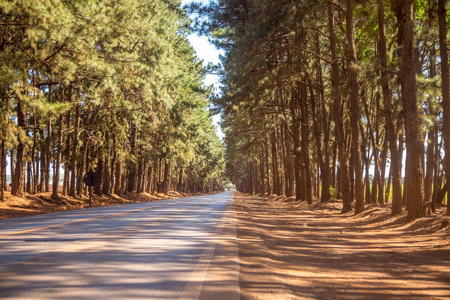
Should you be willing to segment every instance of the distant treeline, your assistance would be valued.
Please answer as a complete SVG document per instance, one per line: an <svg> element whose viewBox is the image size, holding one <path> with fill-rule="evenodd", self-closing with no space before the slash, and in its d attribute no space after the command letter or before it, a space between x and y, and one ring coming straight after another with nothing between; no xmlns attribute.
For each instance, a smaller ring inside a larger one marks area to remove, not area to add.
<svg viewBox="0 0 450 300"><path fill-rule="evenodd" d="M167 191L172 188L184 192L204 192L223 189L224 183L224 150L222 142L216 135L207 100L210 90L201 83L206 73L187 39L189 20L178 1L153 0L49 1L16 0L0 2L0 95L1 101L0 120L1 182L2 200L6 181L6 157L11 157L9 167L12 181L11 194L20 196L24 193L52 192L52 197L59 198L58 185L63 180L62 194L74 196L83 192L83 175L88 171L96 171L101 181L94 189L97 194L108 193Z"/></svg>

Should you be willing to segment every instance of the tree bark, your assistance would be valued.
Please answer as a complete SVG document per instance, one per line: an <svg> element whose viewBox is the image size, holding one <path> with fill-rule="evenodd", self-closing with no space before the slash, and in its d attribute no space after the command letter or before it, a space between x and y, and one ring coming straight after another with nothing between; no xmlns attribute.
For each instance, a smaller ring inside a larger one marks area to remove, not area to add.
<svg viewBox="0 0 450 300"><path fill-rule="evenodd" d="M171 167L170 161L168 162L166 162L164 168L164 194L166 194L167 196L170 187L169 186L170 166Z"/></svg>
<svg viewBox="0 0 450 300"><path fill-rule="evenodd" d="M261 193L264 193L266 189L265 188L265 170L264 161L263 146L260 146L259 149L259 156L260 174L260 189Z"/></svg>
<svg viewBox="0 0 450 300"><path fill-rule="evenodd" d="M64 173L63 184L62 195L66 196L68 195L69 185L69 166L70 168L68 157L69 157L70 147L70 142L71 138L70 134L67 134L66 141L66 147L64 155L65 159L64 164ZM70 110L67 114L66 120L67 120L66 128L70 130L71 122L71 115Z"/></svg>
<svg viewBox="0 0 450 300"><path fill-rule="evenodd" d="M24 175L25 161L25 143L23 133L18 133L18 145L16 148L16 165L14 175L12 182L12 187L11 194L15 196L22 196L24 191L24 179L25 173ZM21 131L26 127L26 114L21 99L17 103L17 124Z"/></svg>
<svg viewBox="0 0 450 300"><path fill-rule="evenodd" d="M327 114L326 100L324 94L324 86L322 69L321 60L317 58L317 71L319 79L320 89L320 95L322 124L324 136L323 141L323 149L324 155L322 175L322 185L321 202L325 202L330 200L330 184L331 176L330 163L330 159L329 140L331 119L331 114ZM320 48L319 37L317 34L316 39L316 50L320 55ZM330 115L328 119L327 115Z"/></svg>
<svg viewBox="0 0 450 300"><path fill-rule="evenodd" d="M293 141L294 165L295 187L295 194L296 200L304 200L302 193L301 174L301 160L300 137L300 119L298 115L297 109L298 103L297 105L298 98L297 94L293 92L291 98L290 108L292 115L292 122L291 129Z"/></svg>
<svg viewBox="0 0 450 300"><path fill-rule="evenodd" d="M5 166L6 159L5 150L5 137L3 136L1 144L1 155L0 160L1 158L0 165L0 201L4 201L5 200L4 195L6 181Z"/></svg>
<svg viewBox="0 0 450 300"><path fill-rule="evenodd" d="M381 159L379 183L378 203L383 206L385 202L384 196L385 196L386 174L386 170L387 156L388 148L387 143L388 143L385 139L383 142L383 148L381 152Z"/></svg>
<svg viewBox="0 0 450 300"><path fill-rule="evenodd" d="M146 191L149 195L152 192L151 187L152 187L152 183L153 167L149 166L148 171L147 177L148 181ZM180 180L182 180L182 170L180 170ZM179 185L180 187L182 186L182 182L183 181L179 181ZM181 191L181 187L180 189L179 187L178 191ZM181 186L180 183L180 182L181 182Z"/></svg>
<svg viewBox="0 0 450 300"><path fill-rule="evenodd" d="M89 130L90 122L90 109L88 109L87 112L85 124L83 144L80 162L77 179L77 188L76 186L77 194L81 195L83 187L83 180L84 172L86 171L90 171L87 166L87 161L88 149L89 139L88 141L89 136L87 131ZM86 165L86 170L84 170L84 169Z"/></svg>
<svg viewBox="0 0 450 300"><path fill-rule="evenodd" d="M445 168L447 181L449 181L450 167L450 89L449 66L448 58L447 39L447 23L446 19L447 15L446 10L446 0L439 0L438 3L439 35L440 50L441 56L441 64L442 92L443 120L443 137L445 148L444 166ZM450 215L450 201L447 199L447 215Z"/></svg>
<svg viewBox="0 0 450 300"><path fill-rule="evenodd" d="M71 197L75 197L76 193L76 174L77 150L79 139L78 141L78 136L80 124L80 105L76 103L75 112L75 119L73 139L71 151L72 153L71 157L70 170L71 177L70 183L69 194Z"/></svg>
<svg viewBox="0 0 450 300"><path fill-rule="evenodd" d="M277 141L276 137L275 128L272 132L271 137L272 161L272 166L273 182L272 187L273 185L273 193L278 195L280 193L279 184L278 160L277 147Z"/></svg>
<svg viewBox="0 0 450 300"><path fill-rule="evenodd" d="M54 167L55 171L53 175L52 192L52 194L51 198L54 199L59 199L59 193L58 189L59 187L60 171L60 167L62 152L62 137L63 119L63 115L61 114L58 119L58 125L57 123L58 128L57 139L56 159Z"/></svg>
<svg viewBox="0 0 450 300"><path fill-rule="evenodd" d="M392 108L392 92L389 86L389 75L386 71L381 71L381 83L384 102L384 107L386 127L386 138L389 144L389 148L391 155L391 162L392 184L393 190L391 211L392 217L401 213L401 195L402 191L401 172L401 161L399 161L397 145L397 135L395 131L394 119L395 119ZM377 0L378 16L379 38L378 49L379 47L380 64L383 69L387 70L387 59L386 36L386 27L384 13L384 5L383 0Z"/></svg>
<svg viewBox="0 0 450 300"><path fill-rule="evenodd" d="M33 178L32 193L35 194L37 193L39 175L38 177L39 169L38 163L36 160L37 140L37 129L35 129L34 128L33 135L33 144L31 154L31 159ZM33 117L33 127L37 128L37 117Z"/></svg>
<svg viewBox="0 0 450 300"><path fill-rule="evenodd" d="M305 171L305 175L304 179L305 183L305 200L308 204L312 204L313 198L312 192L311 171L309 152L309 110L307 98L307 88L306 84L302 83L300 87L300 96L299 94L301 117L301 152L303 160L303 167Z"/></svg>
<svg viewBox="0 0 450 300"><path fill-rule="evenodd" d="M47 135L44 154L45 158L45 167L44 165L42 166L44 173L45 171L44 180L44 184L45 192L49 192L50 190L50 169L51 153L52 131L52 124L51 120L48 120L47 125ZM49 89L48 98L49 103L53 103L53 92L51 84L48 88Z"/></svg>
<svg viewBox="0 0 450 300"><path fill-rule="evenodd" d="M121 196L122 186L122 161L119 159L117 159L116 162L115 175L114 194Z"/></svg>
<svg viewBox="0 0 450 300"><path fill-rule="evenodd" d="M110 139L110 135L109 130L106 130L105 135L105 155L103 161L104 161L103 172L102 177L103 175L102 186L102 193L108 195L109 195L110 189L110 160L111 154Z"/></svg>
<svg viewBox="0 0 450 300"><path fill-rule="evenodd" d="M408 215L407 219L410 221L423 216L423 205L424 193L423 178L422 153L423 147L421 139L421 121L418 112L416 89L416 77L415 71L416 65L416 61L414 45L414 35L413 0L397 0L398 8L397 20L401 36L400 74L401 90L405 123L406 145L407 152L406 161L407 187L406 202L408 210Z"/></svg>
<svg viewBox="0 0 450 300"><path fill-rule="evenodd" d="M294 168L293 151L292 140L289 131L288 125L285 121L284 125L285 139L285 144L286 168L287 186L286 195L289 197L294 195L295 185ZM269 178L269 174L267 174L267 178ZM267 156L266 159L267 161Z"/></svg>
<svg viewBox="0 0 450 300"><path fill-rule="evenodd" d="M348 154L346 148L345 142L343 118L341 93L340 82L340 74L338 62L336 41L335 26L333 12L333 5L328 5L328 14L330 37L330 43L332 63L331 66L333 95L334 103L333 110L336 132L336 141L339 153L339 160L340 176L342 187L343 206L341 212L345 213L351 210L351 202L349 181ZM330 2L334 4L334 0Z"/></svg>
<svg viewBox="0 0 450 300"><path fill-rule="evenodd" d="M132 192L134 188L136 179L136 162L131 162L129 167L128 184L128 192ZM130 140L131 148L130 146L130 151L132 155L136 155L136 146L137 130L136 125L135 127L133 123L131 126Z"/></svg>
<svg viewBox="0 0 450 300"><path fill-rule="evenodd" d="M325 169L325 165L322 148L322 142L325 143L325 141L322 141L322 136L320 128L320 124L321 120L325 117L325 115L319 116L319 112L317 108L315 95L313 86L310 80L308 84L310 89L310 97L313 126L313 130L315 138L316 144L317 157L318 165L318 169L320 169L320 177L322 177L322 183L323 185L323 180ZM321 202L328 201L324 199L326 189L329 193L329 188L325 188L322 185ZM319 183L317 183L317 189L319 188ZM317 179L319 179L319 174L317 174ZM319 189L316 194L319 195ZM327 130L325 127L323 130Z"/></svg>
<svg viewBox="0 0 450 300"><path fill-rule="evenodd" d="M99 182L98 184L94 186L94 193L100 196L102 196L103 175L103 156L102 156L100 151L96 154L98 154L98 161L97 165L96 172L99 178Z"/></svg>
<svg viewBox="0 0 450 300"><path fill-rule="evenodd" d="M355 177L355 214L361 213L364 209L364 199L363 178L363 174L361 166L360 135L360 114L359 93L358 72L355 39L354 25L353 20L353 0L347 0L347 10L346 14L347 26L347 37L349 48L350 92L351 113L352 145L352 155Z"/></svg>
<svg viewBox="0 0 450 300"><path fill-rule="evenodd" d="M264 145L265 157L265 165L267 177L267 194L270 195L271 193L270 175L269 170L270 170L269 159L269 149L268 144L267 137L265 137Z"/></svg>

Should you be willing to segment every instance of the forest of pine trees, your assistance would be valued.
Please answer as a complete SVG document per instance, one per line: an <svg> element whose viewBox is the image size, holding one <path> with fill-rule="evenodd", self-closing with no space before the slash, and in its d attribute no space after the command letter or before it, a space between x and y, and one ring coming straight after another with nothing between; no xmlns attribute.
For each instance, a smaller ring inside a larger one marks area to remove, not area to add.
<svg viewBox="0 0 450 300"><path fill-rule="evenodd" d="M82 176L89 171L96 171L101 181L94 189L95 194L117 194L175 190L182 192L207 192L221 190L225 184L224 173L225 165L223 144L216 134L207 100L211 89L202 84L206 72L187 39L190 21L179 1L153 0L77 0L73 1L55 0L13 0L0 2L0 95L1 99L0 124L1 179L0 186L2 201L8 184L6 174L11 174L11 194L17 196L47 192L56 200L62 195L76 196L86 192Z"/></svg>
<svg viewBox="0 0 450 300"><path fill-rule="evenodd" d="M215 99L215 109L222 114L226 148L227 170L230 179L240 191L248 193L265 193L291 196L310 203L316 198L324 202L332 198L342 199L342 212L354 211L359 214L367 204L391 205L393 216L407 209L408 221L423 216L428 209L434 213L437 206L445 204L446 183L445 166L450 167L450 104L449 94L448 39L450 16L450 4L444 0L372 0L368 1L346 0L275 0L218 0L206 6L194 5L190 6L206 16L197 25L199 29L209 34L217 46L224 50L221 79L223 96Z"/></svg>

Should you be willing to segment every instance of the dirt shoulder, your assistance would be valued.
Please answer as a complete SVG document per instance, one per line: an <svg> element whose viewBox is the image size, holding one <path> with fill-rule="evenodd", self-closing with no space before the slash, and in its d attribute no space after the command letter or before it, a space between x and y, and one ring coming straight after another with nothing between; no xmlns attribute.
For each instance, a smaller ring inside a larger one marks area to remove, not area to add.
<svg viewBox="0 0 450 300"><path fill-rule="evenodd" d="M0 219L7 219L62 211L84 209L89 208L89 197L86 195L79 195L76 197L60 196L60 199L51 199L51 193L30 194L26 193L23 197L16 197L11 195L10 192L5 192L5 201L0 201ZM131 203L159 201L167 199L181 198L200 195L200 193L192 194L186 194L171 191L167 195L155 193L153 194L142 193L138 194L134 193L130 193L120 196L114 194L101 196L93 195L92 202L92 207L117 205Z"/></svg>
<svg viewBox="0 0 450 300"><path fill-rule="evenodd" d="M442 215L425 217L408 224L405 223L405 216L390 218L388 207L368 207L365 212L358 216L339 214L341 203L334 201L323 204L318 203L308 206L283 198L250 196L235 192L235 207L238 218L237 231L239 250L241 299L450 299L450 231L448 225L449 218Z"/></svg>

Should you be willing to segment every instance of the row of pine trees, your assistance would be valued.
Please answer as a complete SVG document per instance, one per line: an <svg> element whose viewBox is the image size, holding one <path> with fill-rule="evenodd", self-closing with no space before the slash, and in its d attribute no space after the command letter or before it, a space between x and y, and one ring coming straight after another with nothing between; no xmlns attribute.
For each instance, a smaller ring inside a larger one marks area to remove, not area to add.
<svg viewBox="0 0 450 300"><path fill-rule="evenodd" d="M356 214L362 212L367 204L377 203L383 205L390 203L393 215L398 215L406 208L410 220L423 216L427 206L434 212L437 205L444 203L444 195L447 190L445 166L450 166L450 115L448 53L448 40L450 17L448 0L373 0L367 1L345 0L290 1L248 0L218 0L206 7L191 6L208 16L197 26L209 33L224 51L222 75L223 96L215 100L215 108L223 114L228 174L232 182L243 192L284 194L311 203L315 197L327 202L332 196L343 200L343 213L354 209Z"/></svg>
<svg viewBox="0 0 450 300"><path fill-rule="evenodd" d="M176 190L183 192L206 192L223 189L225 164L223 144L216 135L207 100L210 88L204 86L202 81L206 73L187 39L190 21L178 1L152 0L99 0L49 1L9 0L0 2L0 95L1 99L0 122L1 179L0 186L2 201L7 187L6 174L8 169L11 175L11 194L18 196L28 193L52 192L52 198L59 198L60 194L74 196L84 193L83 176L87 171L96 171L101 182L93 189L98 194L115 194Z"/></svg>

